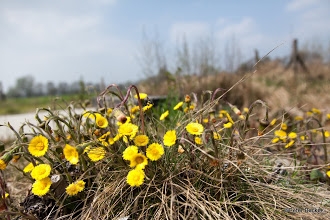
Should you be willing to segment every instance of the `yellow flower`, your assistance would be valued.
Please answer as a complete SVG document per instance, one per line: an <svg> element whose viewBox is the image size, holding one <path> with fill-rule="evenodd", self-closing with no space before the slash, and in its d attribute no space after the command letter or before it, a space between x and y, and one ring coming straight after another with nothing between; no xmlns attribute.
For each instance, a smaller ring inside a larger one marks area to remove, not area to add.
<svg viewBox="0 0 330 220"><path fill-rule="evenodd" d="M288 136L290 139L294 139L297 138L297 134L294 132L290 132L288 135Z"/></svg>
<svg viewBox="0 0 330 220"><path fill-rule="evenodd" d="M174 110L178 110L181 106L182 108L183 102L182 101L180 102L176 105L175 106L173 109Z"/></svg>
<svg viewBox="0 0 330 220"><path fill-rule="evenodd" d="M281 129L285 131L286 129L287 131L287 124L283 123L281 125Z"/></svg>
<svg viewBox="0 0 330 220"><path fill-rule="evenodd" d="M7 166L6 162L4 160L0 159L0 170L5 170L6 166Z"/></svg>
<svg viewBox="0 0 330 220"><path fill-rule="evenodd" d="M26 173L30 172L35 168L32 162L29 163L29 164L24 167L23 172Z"/></svg>
<svg viewBox="0 0 330 220"><path fill-rule="evenodd" d="M143 110L144 112L152 108L153 106L153 104L149 103L143 107Z"/></svg>
<svg viewBox="0 0 330 220"><path fill-rule="evenodd" d="M135 154L131 157L130 162L130 167L139 167L140 169L144 169L147 164L148 166L148 160L146 156L140 153L136 153L138 154Z"/></svg>
<svg viewBox="0 0 330 220"><path fill-rule="evenodd" d="M140 99L142 100L146 99L148 95L145 93L139 93ZM138 99L138 95L137 94L133 96L136 97L134 98Z"/></svg>
<svg viewBox="0 0 330 220"><path fill-rule="evenodd" d="M199 145L203 144L202 143L202 139L201 138L196 136L195 139L195 143Z"/></svg>
<svg viewBox="0 0 330 220"><path fill-rule="evenodd" d="M125 135L129 136L134 137L136 133L138 130L138 126L135 125L131 123L126 123L121 125L120 125L118 129L119 134L121 135Z"/></svg>
<svg viewBox="0 0 330 220"><path fill-rule="evenodd" d="M166 111L162 114L161 113L160 119L161 121L165 119L169 114L169 111L168 110Z"/></svg>
<svg viewBox="0 0 330 220"><path fill-rule="evenodd" d="M163 146L157 143L154 143L150 144L146 150L146 155L151 161L155 161L161 158L161 157L164 153L164 149Z"/></svg>
<svg viewBox="0 0 330 220"><path fill-rule="evenodd" d="M326 173L329 178L330 178L330 171L327 171Z"/></svg>
<svg viewBox="0 0 330 220"><path fill-rule="evenodd" d="M320 110L316 108L312 108L311 111L315 114L321 114L321 111Z"/></svg>
<svg viewBox="0 0 330 220"><path fill-rule="evenodd" d="M76 164L79 162L79 156L78 152L76 148L68 144L66 144L63 150L63 154L64 154L66 160L70 162L70 163L75 165Z"/></svg>
<svg viewBox="0 0 330 220"><path fill-rule="evenodd" d="M330 113L329 113L326 115L328 121L329 119L330 121Z"/></svg>
<svg viewBox="0 0 330 220"><path fill-rule="evenodd" d="M233 124L232 122L227 122L229 123L226 123L222 126L225 128L230 128L234 125Z"/></svg>
<svg viewBox="0 0 330 220"><path fill-rule="evenodd" d="M203 121L203 123L208 123L209 121L209 119L208 118L204 118Z"/></svg>
<svg viewBox="0 0 330 220"><path fill-rule="evenodd" d="M106 128L108 125L108 120L106 118L99 114L96 115L96 119L95 121L97 126L101 128Z"/></svg>
<svg viewBox="0 0 330 220"><path fill-rule="evenodd" d="M138 147L136 146L130 146L126 148L123 153L123 159L126 160L131 160L135 154L138 154Z"/></svg>
<svg viewBox="0 0 330 220"><path fill-rule="evenodd" d="M110 116L111 112L112 114L113 109L109 108L107 110L107 115Z"/></svg>
<svg viewBox="0 0 330 220"><path fill-rule="evenodd" d="M220 140L221 138L220 134L216 132L213 132L213 138L216 140Z"/></svg>
<svg viewBox="0 0 330 220"><path fill-rule="evenodd" d="M140 110L139 106L136 105L132 107L130 111L132 115L133 114L134 114Z"/></svg>
<svg viewBox="0 0 330 220"><path fill-rule="evenodd" d="M324 131L324 135L326 138L330 137L330 135L329 131Z"/></svg>
<svg viewBox="0 0 330 220"><path fill-rule="evenodd" d="M296 141L292 140L287 144L286 143L285 148L288 148L294 144L295 142Z"/></svg>
<svg viewBox="0 0 330 220"><path fill-rule="evenodd" d="M105 153L106 153L103 147L95 147L97 148L93 148L88 151L87 156L92 160L90 161L96 162L103 159L105 157Z"/></svg>
<svg viewBox="0 0 330 220"><path fill-rule="evenodd" d="M79 180L75 182L70 184L70 185L66 187L66 192L69 196L73 196L78 194L80 192L84 190L85 186L85 182L83 180Z"/></svg>
<svg viewBox="0 0 330 220"><path fill-rule="evenodd" d="M127 182L130 186L134 187L135 186L137 187L143 184L145 176L145 174L143 170L139 169L132 169L134 170L129 171L127 177Z"/></svg>
<svg viewBox="0 0 330 220"><path fill-rule="evenodd" d="M135 145L139 147L144 146L145 146L149 143L149 139L148 136L144 135L137 135L134 139L134 141Z"/></svg>
<svg viewBox="0 0 330 220"><path fill-rule="evenodd" d="M280 139L278 137L274 137L276 138L273 138L271 142L273 143L277 143Z"/></svg>
<svg viewBox="0 0 330 220"><path fill-rule="evenodd" d="M285 131L281 130L276 130L274 133L274 135L278 137L283 141L287 138L287 133Z"/></svg>
<svg viewBox="0 0 330 220"><path fill-rule="evenodd" d="M109 145L109 141L108 143L107 139L110 134L110 132L108 132L104 134L100 137L98 139L102 144L104 146L108 146Z"/></svg>
<svg viewBox="0 0 330 220"><path fill-rule="evenodd" d="M303 117L301 116L297 116L293 119L297 121L302 121L303 119Z"/></svg>
<svg viewBox="0 0 330 220"><path fill-rule="evenodd" d="M163 141L164 145L170 147L174 145L176 141L177 137L176 135L176 131L174 130L170 130L166 132L163 138Z"/></svg>
<svg viewBox="0 0 330 220"><path fill-rule="evenodd" d="M38 196L42 196L48 193L49 190L52 182L51 183L51 179L48 177L45 178L40 180L36 180L33 184L32 187L32 192L33 194Z"/></svg>
<svg viewBox="0 0 330 220"><path fill-rule="evenodd" d="M275 124L277 120L276 118L274 119L270 122L270 126L276 125Z"/></svg>
<svg viewBox="0 0 330 220"><path fill-rule="evenodd" d="M44 156L48 149L48 139L45 137L41 135L39 135L34 137L33 137L30 142L28 146L28 150L30 153L32 155L36 157Z"/></svg>
<svg viewBox="0 0 330 220"><path fill-rule="evenodd" d="M203 133L204 129L204 128L201 124L192 122L190 123L186 126L186 129L190 134L195 135L201 135Z"/></svg>
<svg viewBox="0 0 330 220"><path fill-rule="evenodd" d="M248 113L249 112L249 108L245 107L243 109L244 112Z"/></svg>
<svg viewBox="0 0 330 220"><path fill-rule="evenodd" d="M40 164L36 166L31 172L31 177L36 180L40 180L45 178L49 176L51 171L51 166L48 164Z"/></svg>

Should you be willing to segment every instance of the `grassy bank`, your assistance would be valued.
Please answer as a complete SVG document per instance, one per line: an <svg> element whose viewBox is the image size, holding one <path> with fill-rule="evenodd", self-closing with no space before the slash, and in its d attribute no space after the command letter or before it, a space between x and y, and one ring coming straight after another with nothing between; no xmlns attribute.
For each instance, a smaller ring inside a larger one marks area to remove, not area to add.
<svg viewBox="0 0 330 220"><path fill-rule="evenodd" d="M61 106L65 107L66 106L71 102L75 101L79 101L80 98L78 94L73 94L75 95L52 96L31 97L21 98L9 98L5 100L0 101L1 106L0 111L0 115L14 114L18 114L30 112L34 112L37 108L46 108L50 107L53 109L57 109Z"/></svg>

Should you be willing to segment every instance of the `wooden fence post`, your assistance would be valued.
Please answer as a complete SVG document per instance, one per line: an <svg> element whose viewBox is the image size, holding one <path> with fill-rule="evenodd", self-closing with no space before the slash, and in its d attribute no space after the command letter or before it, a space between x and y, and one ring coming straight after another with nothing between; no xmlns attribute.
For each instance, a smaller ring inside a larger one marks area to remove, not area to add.
<svg viewBox="0 0 330 220"><path fill-rule="evenodd" d="M298 46L298 41L299 40L295 39L293 41L292 51L290 61L287 66L286 69L288 69L292 64L295 77L298 72L298 63L299 63L303 70L307 73L309 73L309 71L302 58L300 54L299 55Z"/></svg>

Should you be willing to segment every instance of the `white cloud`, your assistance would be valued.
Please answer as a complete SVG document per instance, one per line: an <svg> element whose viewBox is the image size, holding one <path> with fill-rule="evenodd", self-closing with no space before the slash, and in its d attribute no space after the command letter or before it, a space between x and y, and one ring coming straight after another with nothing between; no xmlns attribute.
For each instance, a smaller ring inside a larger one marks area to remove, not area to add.
<svg viewBox="0 0 330 220"><path fill-rule="evenodd" d="M320 1L316 0L293 0L289 2L286 7L286 10L291 11L296 11L304 9L312 5L314 5L318 3Z"/></svg>
<svg viewBox="0 0 330 220"><path fill-rule="evenodd" d="M48 4L39 4L32 1L23 5L11 2L0 8L0 28L2 33L0 36L0 47L2 52L0 55L0 78L6 91L9 86L13 86L17 78L31 73L35 78L37 82L46 82L52 80L56 83L60 81L72 82L78 80L82 75L85 81L99 82L103 76L107 83L122 82L128 80L136 80L138 68L134 59L135 47L134 42L118 36L111 30L112 25L102 10L106 7L115 7L116 0L99 0L95 1L89 0L84 5L79 1L66 1L52 2Z"/></svg>

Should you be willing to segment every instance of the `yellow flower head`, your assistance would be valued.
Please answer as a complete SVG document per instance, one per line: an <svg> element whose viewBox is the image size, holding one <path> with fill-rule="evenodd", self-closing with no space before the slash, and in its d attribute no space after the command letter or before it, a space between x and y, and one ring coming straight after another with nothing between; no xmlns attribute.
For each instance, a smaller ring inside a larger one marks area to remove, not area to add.
<svg viewBox="0 0 330 220"><path fill-rule="evenodd" d="M34 137L33 137L30 142L28 146L28 150L30 153L32 155L36 157L44 156L48 149L48 139L45 137L41 135L39 135Z"/></svg>
<svg viewBox="0 0 330 220"><path fill-rule="evenodd" d="M99 114L96 115L96 119L95 121L97 126L101 128L106 128L108 125L108 120L106 118Z"/></svg>
<svg viewBox="0 0 330 220"><path fill-rule="evenodd" d="M169 111L168 110L166 111L162 114L161 113L160 119L161 121L165 119L169 114Z"/></svg>
<svg viewBox="0 0 330 220"><path fill-rule="evenodd" d="M330 178L330 171L327 171L326 173L329 178Z"/></svg>
<svg viewBox="0 0 330 220"><path fill-rule="evenodd" d="M230 128L234 125L233 124L232 122L227 122L229 123L226 123L222 126L225 128Z"/></svg>
<svg viewBox="0 0 330 220"><path fill-rule="evenodd" d="M136 153L138 154L134 154L130 160L130 167L139 167L140 169L144 169L147 164L148 166L148 160L146 156L140 153Z"/></svg>
<svg viewBox="0 0 330 220"><path fill-rule="evenodd" d="M166 132L163 138L163 141L164 145L170 147L174 145L176 141L177 137L176 135L176 131L174 130L170 130Z"/></svg>
<svg viewBox="0 0 330 220"><path fill-rule="evenodd" d="M285 131L281 130L276 130L275 132L274 130L274 134L277 138L278 137L282 140L286 139L287 137L287 133Z"/></svg>
<svg viewBox="0 0 330 220"><path fill-rule="evenodd" d="M140 110L139 106L136 105L134 106L130 109L131 114L135 114L136 113Z"/></svg>
<svg viewBox="0 0 330 220"><path fill-rule="evenodd" d="M198 123L192 122L190 123L185 127L188 132L193 135L201 135L203 132L204 131L204 127L200 124Z"/></svg>
<svg viewBox="0 0 330 220"><path fill-rule="evenodd" d="M123 153L123 159L126 160L131 160L135 154L138 154L138 147L136 146L130 146L126 148Z"/></svg>
<svg viewBox="0 0 330 220"><path fill-rule="evenodd" d="M142 100L146 99L148 95L145 93L139 93L140 99ZM138 95L137 94L133 96L136 97L134 98L138 99Z"/></svg>
<svg viewBox="0 0 330 220"><path fill-rule="evenodd" d="M79 156L78 152L76 148L68 144L66 144L63 150L63 154L64 154L66 160L70 162L70 163L75 165L76 164L79 162Z"/></svg>
<svg viewBox="0 0 330 220"><path fill-rule="evenodd" d="M281 128L283 131L287 130L287 124L283 123L281 124Z"/></svg>
<svg viewBox="0 0 330 220"><path fill-rule="evenodd" d="M278 137L274 137L276 138L273 138L271 142L273 143L277 143L280 139Z"/></svg>
<svg viewBox="0 0 330 220"><path fill-rule="evenodd" d="M70 185L66 187L66 192L69 196L73 196L78 194L80 192L84 190L85 186L85 182L82 180L80 180L75 182L70 184Z"/></svg>
<svg viewBox="0 0 330 220"><path fill-rule="evenodd" d="M302 121L303 119L303 117L301 116L297 116L293 119L297 121Z"/></svg>
<svg viewBox="0 0 330 220"><path fill-rule="evenodd" d="M270 121L270 126L276 125L275 124L277 120L275 117L274 119L272 119L271 123Z"/></svg>
<svg viewBox="0 0 330 220"><path fill-rule="evenodd" d="M161 158L161 157L164 153L164 149L163 146L157 143L154 143L150 144L146 150L146 155L151 161L155 161Z"/></svg>
<svg viewBox="0 0 330 220"><path fill-rule="evenodd" d="M105 153L106 153L104 148L102 147L91 148L87 153L87 156L92 160L90 161L96 162L103 159L105 157Z"/></svg>
<svg viewBox="0 0 330 220"><path fill-rule="evenodd" d="M32 192L33 194L38 196L42 196L48 193L49 190L52 182L51 183L51 179L48 177L45 178L40 180L36 180L33 184L32 187Z"/></svg>
<svg viewBox="0 0 330 220"><path fill-rule="evenodd" d="M292 140L287 144L286 143L285 148L288 148L292 146L295 142L296 141Z"/></svg>
<svg viewBox="0 0 330 220"><path fill-rule="evenodd" d="M149 103L142 108L142 109L144 112L152 108L153 106L153 104L151 103Z"/></svg>
<svg viewBox="0 0 330 220"><path fill-rule="evenodd" d="M111 112L112 114L113 109L109 108L107 110L107 115L110 116Z"/></svg>
<svg viewBox="0 0 330 220"><path fill-rule="evenodd" d="M131 123L126 123L121 125L120 125L118 129L118 133L121 135L124 135L134 137L138 130L138 126L135 125Z"/></svg>
<svg viewBox="0 0 330 220"><path fill-rule="evenodd" d="M220 140L221 139L221 135L217 132L213 132L213 138L216 140Z"/></svg>
<svg viewBox="0 0 330 220"><path fill-rule="evenodd" d="M29 164L24 167L23 172L26 173L30 172L35 168L32 162L29 163Z"/></svg>
<svg viewBox="0 0 330 220"><path fill-rule="evenodd" d="M40 180L45 178L49 176L51 171L51 166L48 164L40 164L36 166L31 172L31 177L36 180Z"/></svg>
<svg viewBox="0 0 330 220"><path fill-rule="evenodd" d="M178 110L181 106L182 108L183 102L182 101L180 102L176 105L175 106L173 109L174 110Z"/></svg>
<svg viewBox="0 0 330 220"><path fill-rule="evenodd" d="M196 136L195 139L195 143L199 145L200 145L204 142L202 142L202 138Z"/></svg>
<svg viewBox="0 0 330 220"><path fill-rule="evenodd" d="M330 137L330 132L326 130L325 132L324 130L324 135L326 138Z"/></svg>
<svg viewBox="0 0 330 220"><path fill-rule="evenodd" d="M139 147L144 146L145 146L149 143L149 139L148 136L144 135L137 135L134 139L134 141L135 145Z"/></svg>
<svg viewBox="0 0 330 220"><path fill-rule="evenodd" d="M316 108L312 108L311 111L315 114L321 114L321 111L320 110Z"/></svg>
<svg viewBox="0 0 330 220"><path fill-rule="evenodd" d="M143 184L145 176L145 174L143 170L139 169L132 169L134 170L129 171L127 177L127 182L130 186L134 187L135 186L137 187Z"/></svg>
<svg viewBox="0 0 330 220"><path fill-rule="evenodd" d="M288 135L288 136L290 139L294 139L297 138L297 134L294 132L290 132Z"/></svg>
<svg viewBox="0 0 330 220"><path fill-rule="evenodd" d="M4 160L0 159L0 170L5 170L6 166L7 166L6 162Z"/></svg>

